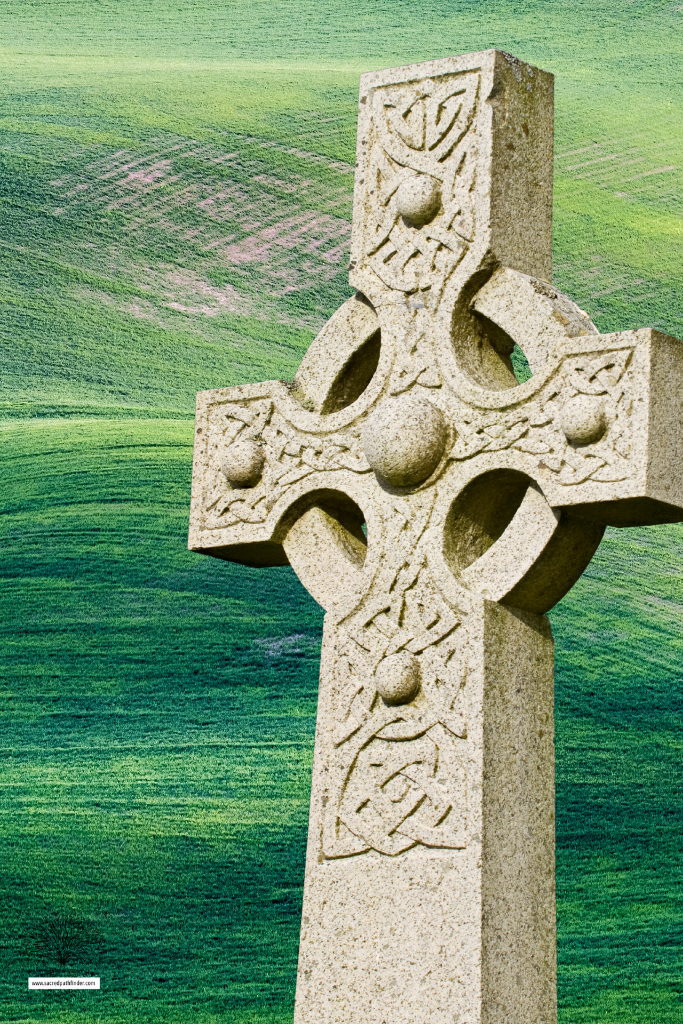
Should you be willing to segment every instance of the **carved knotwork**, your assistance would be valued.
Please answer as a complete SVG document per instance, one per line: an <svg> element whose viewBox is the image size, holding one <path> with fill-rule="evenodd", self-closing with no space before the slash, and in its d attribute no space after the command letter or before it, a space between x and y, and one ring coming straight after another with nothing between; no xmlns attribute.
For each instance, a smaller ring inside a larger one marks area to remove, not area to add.
<svg viewBox="0 0 683 1024"><path fill-rule="evenodd" d="M441 296L445 282L467 251L475 231L473 192L476 183L477 141L475 123L480 84L480 74L473 72L426 79L416 84L378 88L372 94L370 157L369 168L370 182L366 251L375 274L390 289L405 292L428 291L433 308ZM432 181L434 213L425 224L417 223L402 215L401 191L415 175L428 177Z"/></svg>

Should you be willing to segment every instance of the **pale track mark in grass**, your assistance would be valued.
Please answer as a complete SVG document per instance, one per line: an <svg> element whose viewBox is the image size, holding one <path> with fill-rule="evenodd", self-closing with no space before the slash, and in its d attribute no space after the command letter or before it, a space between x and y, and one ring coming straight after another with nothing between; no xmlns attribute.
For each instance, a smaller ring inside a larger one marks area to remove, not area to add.
<svg viewBox="0 0 683 1024"><path fill-rule="evenodd" d="M632 289L644 283L642 278L631 280L622 280L622 283L614 284L607 288L597 291L591 292L590 298L594 299L614 294L617 292L624 292L628 289ZM656 296L655 292L648 292L635 295L624 294L620 296L620 300L626 303L637 303ZM589 277L590 271L584 272L584 277Z"/></svg>
<svg viewBox="0 0 683 1024"><path fill-rule="evenodd" d="M625 289L628 286L625 284L620 284L600 291L591 293L591 298L596 298L611 294L617 291Z"/></svg>
<svg viewBox="0 0 683 1024"><path fill-rule="evenodd" d="M305 633L295 633L288 636L277 638L273 637L257 638L254 642L257 647L262 649L267 658L271 660L293 654L317 654L320 644L320 640Z"/></svg>
<svg viewBox="0 0 683 1024"><path fill-rule="evenodd" d="M236 152L232 152L209 160L209 163L216 165L221 164L229 160L237 158L240 155Z"/></svg>
<svg viewBox="0 0 683 1024"><path fill-rule="evenodd" d="M253 180L260 183L277 187L287 193L295 193L302 187L304 187L303 183L288 183L274 177L263 174L255 176Z"/></svg>
<svg viewBox="0 0 683 1024"><path fill-rule="evenodd" d="M136 160L119 163L113 168L102 174L97 174L97 162L86 166L83 173L92 172L96 181L89 183L90 191L88 203L96 203L98 199L110 195L112 188L118 188L118 195L130 194L131 187L139 192L156 188L168 179L172 164L171 159L160 159L182 147L176 146L144 156ZM116 154L124 160L131 155L124 151ZM144 170L139 169L141 164L147 165ZM74 175L66 177L64 184ZM176 157L187 153L176 153ZM112 181L118 176L119 182ZM96 183L106 182L106 185ZM132 168L139 168L135 172Z"/></svg>
<svg viewBox="0 0 683 1024"><path fill-rule="evenodd" d="M560 169L567 172L595 165L598 172L602 169L600 165L606 162L625 157L631 154L646 154L638 159L644 159L655 150L665 146L670 146L670 140L665 140L658 143L648 144L645 149L639 146L631 145L617 153L612 153L599 157L594 160L586 161L572 165L566 165ZM628 142L632 143L640 136L635 136L629 139L619 140L614 140L608 143L600 144L596 143L591 146L555 157L556 162L560 160L562 156L577 155L582 152L592 152L597 153L608 146L611 148L620 142ZM605 168L605 173L609 173L612 168ZM584 175L576 175L577 178Z"/></svg>
<svg viewBox="0 0 683 1024"><path fill-rule="evenodd" d="M192 329L204 334L200 321L227 313L247 314L317 331L326 317L305 303L295 315L289 306L277 309L277 298L326 285L338 276L348 257L351 228L349 220L331 212L341 207L350 210L351 188L311 174L310 162L321 163L321 171L338 164L345 173L354 169L324 156L320 161L297 147L276 147L309 162L308 174L273 175L264 156L259 156L263 143L239 154L233 147L227 154L210 145L175 138L167 145L151 144L145 156L124 149L88 162L83 170L57 177L65 205L57 209L83 212L115 211L125 219L117 228L118 239L107 245L108 271L116 278L127 278L140 292L140 300L123 304L115 296L112 300L120 312L178 330L178 321L167 322L174 313L186 316ZM191 287L177 279L150 290L135 256L165 238L180 252L185 242L196 278ZM247 294L259 294L259 304L241 294L240 278L245 280ZM211 167L221 161L220 178L212 177ZM226 276L234 292L222 290ZM199 162L185 165L181 161L189 157ZM101 261L93 270L100 274L104 268Z"/></svg>
<svg viewBox="0 0 683 1024"><path fill-rule="evenodd" d="M141 163L148 162L165 156L171 153L177 153L178 150L184 149L197 143L189 142L184 145L178 144L156 152L157 153L147 154L135 160L130 160L126 163L117 163L110 165L110 169L99 176L100 180L107 180L118 175L124 174ZM119 154L125 159L129 156L135 156L134 152L124 151ZM85 170L95 170L95 165L91 165Z"/></svg>
<svg viewBox="0 0 683 1024"><path fill-rule="evenodd" d="M163 147L152 147L152 150L140 156L138 150L120 150L110 156L103 157L85 166L85 170L90 172L102 180L106 180L117 175L125 174L142 163L159 160L164 158L188 155L188 150L195 152L213 152L222 155L219 151L205 143L192 139L180 139L171 145L167 145Z"/></svg>
<svg viewBox="0 0 683 1024"><path fill-rule="evenodd" d="M106 209L111 212L115 210L120 210L127 206L135 206L139 205L139 200L142 195L149 195L160 190L166 186L180 180L180 176L170 174L165 177L159 176L158 178L145 181L138 179L131 179L125 183L130 188L135 188L135 191L130 191L126 194L122 195L106 204Z"/></svg>
<svg viewBox="0 0 683 1024"><path fill-rule="evenodd" d="M314 211L307 211L282 219L283 210L281 204L277 204L277 208L267 220L276 222L264 226L262 221L242 222L241 229L250 232L239 241L235 241L234 232L218 238L212 237L210 226L190 229L194 238L205 236L204 252L210 251L238 266L246 264L256 264L267 267L276 254L282 256L282 250L298 253L309 253L317 255L322 263L318 268L308 268L319 274L326 266L335 266L341 262L347 252L350 235L350 226L347 221L325 215L319 215ZM155 212L152 216L155 228L162 228L169 233L188 235L188 231ZM215 220L229 219L220 217L220 211L212 211L210 215ZM338 244L321 251L323 247L336 240Z"/></svg>
<svg viewBox="0 0 683 1024"><path fill-rule="evenodd" d="M158 150L146 158L134 161L126 160L127 154L118 154L122 159L115 170L99 176L99 181L106 180L114 186L113 194L110 186L92 188L86 201L90 204L108 198L108 209L120 209L126 204L138 205L141 196L158 190L160 185L166 186L180 179L180 175L170 174L173 164L171 160L158 160L164 154ZM177 146L166 148L165 153L175 150L177 158L190 156L203 157L210 163L224 158L207 147L193 148L189 145L183 147ZM296 175L290 183L266 174L254 176L253 180L279 188L287 193L300 190L304 183ZM167 205L181 205L180 199L187 197L185 192L175 193L175 203L169 198ZM345 189L335 190L344 196L345 201L350 201ZM248 197L243 193L235 195L243 202ZM322 188L323 197L330 189ZM315 184L308 179L306 187ZM155 195L154 202L158 209L158 200ZM117 176L118 180L110 181Z"/></svg>
<svg viewBox="0 0 683 1024"><path fill-rule="evenodd" d="M238 243L234 243L221 250L223 257L238 265L245 264L267 264L275 249L295 251L301 247L298 243L302 243L304 252L314 253L328 264L339 264L347 250L351 231L351 227L348 223L326 215L316 215L312 210L302 214L298 214L272 226L264 228L258 233L253 233ZM343 243L323 253L319 252L323 243L343 237ZM320 267L318 273L324 268Z"/></svg>
<svg viewBox="0 0 683 1024"><path fill-rule="evenodd" d="M166 176L166 172L171 169L171 160L162 160L157 162L150 167L143 170L133 171L128 171L127 182L133 181L137 184L143 185L150 184L155 184Z"/></svg>
<svg viewBox="0 0 683 1024"><path fill-rule="evenodd" d="M172 271L167 276L168 285L184 290L185 302L191 302L193 296L200 295L205 302L196 305L184 305L175 298L165 304L169 307L180 311L209 316L215 316L225 311L245 315L253 315L255 311L254 304L230 285L226 284L221 288L217 288L199 279L196 275L186 271Z"/></svg>
<svg viewBox="0 0 683 1024"><path fill-rule="evenodd" d="M590 171L575 175L576 178L580 178L587 179L592 178L596 181L601 176L604 180L615 179L610 183L615 184L621 181L625 182L635 180L653 175L678 169L678 165L669 165L665 167L651 169L642 173L629 177L621 177L622 172L626 168L646 161L647 156L642 156L634 159L614 164L604 168L594 168Z"/></svg>
<svg viewBox="0 0 683 1024"><path fill-rule="evenodd" d="M657 279L650 276L647 281L641 277L634 278L622 273L615 273L614 268L604 261L603 257L593 254L583 259L564 264L558 263L555 267L555 272L561 281L560 287L571 288L584 294L584 303L589 299L595 299L613 294L620 303L637 303L657 296L658 293L651 290ZM590 308L593 316L605 313L603 309Z"/></svg>
<svg viewBox="0 0 683 1024"><path fill-rule="evenodd" d="M121 157L125 157L126 153L130 153L132 151L119 150L114 153L100 158L89 165L88 165L87 169L94 170L98 168L102 170L109 169L115 165L114 161Z"/></svg>
<svg viewBox="0 0 683 1024"><path fill-rule="evenodd" d="M660 150L671 150L671 140L663 140L646 146L632 146L618 153L608 153L593 160L558 168L560 171L573 172L572 177L577 180L583 180L603 189L615 189L614 194L619 198L667 204L674 207L680 207L680 165L670 164L657 166L656 161ZM599 153L601 148L596 145L587 149ZM675 175L664 182L659 177L663 175ZM640 183L627 189L627 183ZM633 168L637 173L628 173ZM638 168L644 164L646 169Z"/></svg>
<svg viewBox="0 0 683 1024"><path fill-rule="evenodd" d="M593 160L574 165L571 165L564 168L565 171L571 171L596 164L600 164L604 162L619 159L620 154L612 154Z"/></svg>
<svg viewBox="0 0 683 1024"><path fill-rule="evenodd" d="M191 270L167 267L162 270L153 270L147 266L136 266L128 276L132 284L139 288L141 295L123 300L109 293L83 286L75 288L73 294L78 300L106 305L137 320L143 320L165 330L179 330L178 313L182 318L184 328L214 343L222 340L213 329L205 331L204 326L209 321L219 321L224 314L252 317L270 323L276 322L299 328L304 327L317 332L325 318L312 313L305 317L289 315L279 307L272 297L262 293L256 299L251 295L246 295L228 283L216 288ZM297 289L286 281L280 283L280 291L285 292ZM231 321L230 328L238 330Z"/></svg>
<svg viewBox="0 0 683 1024"><path fill-rule="evenodd" d="M604 180L612 176L618 176L623 170L623 168L637 163L641 163L645 161L646 157L638 157L633 160L621 162L617 164L611 164L608 166L595 167L588 171L573 176L578 179L586 179L602 177Z"/></svg>
<svg viewBox="0 0 683 1024"><path fill-rule="evenodd" d="M258 307L253 299L242 294L230 284L216 287L201 279L197 274L187 270L169 269L162 273L156 272L147 267L138 269L138 275L143 272L145 280L134 281L146 295L122 302L107 293L85 288L78 289L79 297L94 299L117 308L137 318L152 321L161 326L168 326L169 320L160 313L160 307L203 317L216 317L226 312L246 316L258 316Z"/></svg>
<svg viewBox="0 0 683 1024"><path fill-rule="evenodd" d="M632 145L616 152L612 152L594 160L586 161L577 164L565 166L564 171L570 171L593 165L597 165L617 159L622 159L635 154L643 154L644 151L642 147ZM648 147L645 152L648 154L653 147Z"/></svg>
<svg viewBox="0 0 683 1024"><path fill-rule="evenodd" d="M556 153L554 157L555 161L565 158L565 157L579 155L588 152L594 151L599 148L600 144L598 143L592 143L591 145L577 149L572 150L561 153Z"/></svg>
<svg viewBox="0 0 683 1024"><path fill-rule="evenodd" d="M677 165L672 165L664 167L658 168L622 180L626 181L631 181L663 173L667 173L679 169Z"/></svg>
<svg viewBox="0 0 683 1024"><path fill-rule="evenodd" d="M555 160L562 159L571 156L598 150L605 147L612 147L624 143L631 143L640 138L649 138L648 133L641 132L626 137L598 142L593 142L589 145L579 148L555 154Z"/></svg>
<svg viewBox="0 0 683 1024"><path fill-rule="evenodd" d="M248 141L253 142L259 142L260 148L267 148L276 150L286 154L295 156L303 160L324 165L345 174L350 174L355 173L355 168L351 165L339 160L333 160L325 156L274 142L261 142L255 139L249 138ZM305 133L311 136L320 137L325 133L314 132L316 133ZM298 137L304 137L303 133Z"/></svg>

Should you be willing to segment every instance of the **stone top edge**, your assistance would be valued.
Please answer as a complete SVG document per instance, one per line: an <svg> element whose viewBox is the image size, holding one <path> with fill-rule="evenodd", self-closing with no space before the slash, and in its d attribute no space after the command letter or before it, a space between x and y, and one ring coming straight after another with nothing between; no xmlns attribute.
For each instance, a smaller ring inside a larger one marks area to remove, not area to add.
<svg viewBox="0 0 683 1024"><path fill-rule="evenodd" d="M361 96L368 89L384 85L396 84L418 79L455 72L464 72L492 68L497 57L502 58L512 66L553 78L552 73L544 70L505 51L492 49L459 55L454 55L429 61L365 72L360 79Z"/></svg>
<svg viewBox="0 0 683 1024"><path fill-rule="evenodd" d="M625 346L631 344L635 344L660 338L671 340L683 345L682 340L657 328L647 327L614 332L602 333L598 336L603 344L607 346L620 343Z"/></svg>
<svg viewBox="0 0 683 1024"><path fill-rule="evenodd" d="M281 380L269 380L269 381L226 386L221 388L207 389L196 393L197 404L209 401L256 399L269 396L274 392L280 394L289 394L289 387Z"/></svg>

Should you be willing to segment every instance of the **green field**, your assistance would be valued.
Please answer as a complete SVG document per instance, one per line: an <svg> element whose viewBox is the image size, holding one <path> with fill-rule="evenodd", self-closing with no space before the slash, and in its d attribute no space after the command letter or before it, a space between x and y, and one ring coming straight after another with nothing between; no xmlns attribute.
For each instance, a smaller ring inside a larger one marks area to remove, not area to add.
<svg viewBox="0 0 683 1024"><path fill-rule="evenodd" d="M346 296L358 77L365 70L497 46L556 73L555 284L571 293L603 331L653 325L683 338L683 5L680 0L423 0L13 0L0 8L0 390L2 686L0 1020L70 1024L248 1024L292 1019L322 614L289 569L251 570L191 555L185 550L195 390L292 374L316 331ZM557 836L560 1024L683 1024L683 526L609 532L585 576L551 615L557 646ZM88 942L66 972L101 975L100 993L26 992L27 975L65 972L37 946L45 920L59 913L86 923Z"/></svg>

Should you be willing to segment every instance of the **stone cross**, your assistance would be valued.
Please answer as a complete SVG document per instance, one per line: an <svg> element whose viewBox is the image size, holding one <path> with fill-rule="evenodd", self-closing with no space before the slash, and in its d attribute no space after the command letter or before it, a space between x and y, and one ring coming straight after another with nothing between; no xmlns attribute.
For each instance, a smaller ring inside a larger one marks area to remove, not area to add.
<svg viewBox="0 0 683 1024"><path fill-rule="evenodd" d="M683 344L650 328L601 335L584 312L551 285L553 76L502 52L487 51L364 75L361 80L350 281L357 292L335 313L312 344L293 382L277 381L208 391L198 394L190 549L251 566L290 564L325 613L295 1017L296 1024L539 1024L557 1020L554 857L553 640L545 614L580 578L606 527L683 521ZM516 342L526 355L532 376L519 384L510 359Z"/></svg>

